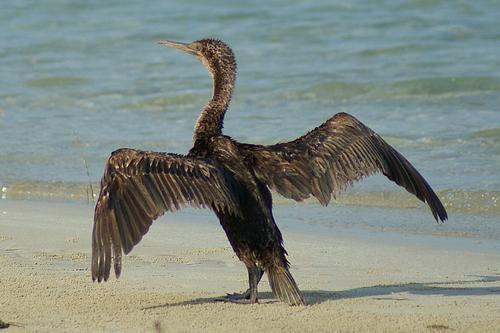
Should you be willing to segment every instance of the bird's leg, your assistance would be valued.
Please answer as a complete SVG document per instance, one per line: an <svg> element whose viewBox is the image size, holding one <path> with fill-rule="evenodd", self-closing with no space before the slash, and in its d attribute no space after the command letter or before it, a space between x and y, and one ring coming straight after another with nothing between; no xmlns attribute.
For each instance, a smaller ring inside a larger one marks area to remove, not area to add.
<svg viewBox="0 0 500 333"><path fill-rule="evenodd" d="M254 265L253 266L247 267L249 279L249 288L245 292L241 293L228 294L227 297L230 300L234 300L249 299L251 304L257 302L257 286L261 279L265 271ZM252 302L252 290L254 290L254 295L253 295L255 299Z"/></svg>
<svg viewBox="0 0 500 333"><path fill-rule="evenodd" d="M248 267L249 283L249 289L246 291L249 293L248 298L251 304L256 303L257 301L257 287L263 274L263 270L262 270L256 266L253 267L249 268Z"/></svg>

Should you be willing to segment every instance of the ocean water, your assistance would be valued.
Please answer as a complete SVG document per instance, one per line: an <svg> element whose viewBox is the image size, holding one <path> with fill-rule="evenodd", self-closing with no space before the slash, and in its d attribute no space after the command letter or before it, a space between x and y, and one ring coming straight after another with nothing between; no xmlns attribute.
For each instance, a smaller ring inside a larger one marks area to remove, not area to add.
<svg viewBox="0 0 500 333"><path fill-rule="evenodd" d="M211 94L211 81L206 71L195 58L156 44L161 38L187 42L206 37L221 38L232 46L238 61L238 76L233 101L226 117L225 132L240 141L267 144L289 140L304 134L338 112L347 112L357 117L385 138L409 159L427 179L442 199L450 214L450 233L459 226L464 233L477 229L480 237L500 239L500 31L499 27L500 5L498 1L445 1L431 0L395 1L257 1L241 3L233 1L210 2L201 0L186 2L48 0L4 2L0 11L0 187L3 199L91 200L90 181L96 194L105 161L111 151L123 147L184 153L191 147L193 124ZM366 206L355 214L366 216L385 208L422 211L426 214L415 218L415 226L427 218L434 229L431 217L424 206L380 175L357 184L339 199L340 206ZM302 211L304 221L325 220L336 214L335 206L314 213L306 207ZM289 201L276 198L276 205L292 205ZM379 213L381 229L388 224Z"/></svg>

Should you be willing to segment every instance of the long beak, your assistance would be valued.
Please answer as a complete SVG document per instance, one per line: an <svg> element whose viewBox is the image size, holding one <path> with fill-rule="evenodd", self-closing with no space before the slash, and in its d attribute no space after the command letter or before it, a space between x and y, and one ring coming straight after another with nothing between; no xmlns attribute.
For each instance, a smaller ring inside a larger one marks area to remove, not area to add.
<svg viewBox="0 0 500 333"><path fill-rule="evenodd" d="M190 44L189 44L178 42L167 40L162 40L158 42L159 44L168 46L176 48L186 52L193 55L198 55L198 51L192 48L191 48Z"/></svg>

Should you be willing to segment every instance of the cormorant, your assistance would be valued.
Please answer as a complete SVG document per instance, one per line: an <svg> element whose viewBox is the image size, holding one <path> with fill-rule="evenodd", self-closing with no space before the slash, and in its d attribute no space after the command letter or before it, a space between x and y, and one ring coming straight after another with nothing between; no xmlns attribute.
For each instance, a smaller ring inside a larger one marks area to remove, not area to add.
<svg viewBox="0 0 500 333"><path fill-rule="evenodd" d="M213 79L213 96L200 114L194 129L194 145L187 155L144 151L126 148L114 151L107 161L95 210L92 238L92 279L100 282L109 278L112 261L116 277L120 276L122 252L128 254L147 232L153 221L167 211L175 211L186 205L212 209L218 217L232 247L238 257L247 267L249 279L249 289L239 296L247 298L254 304L257 300L257 286L264 272L267 274L272 291L277 298L291 305L303 305L305 301L290 272L282 237L272 215L272 198L270 190L274 190L285 197L300 201L314 195L325 207L332 198L354 182L372 174L379 172L428 204L436 221L448 219L446 210L428 183L408 161L377 134L354 117L346 113L337 114L315 129L293 141L266 146L240 143L222 133L224 115L229 106L236 76L236 62L232 51L222 40L204 39L187 44L165 40L159 43L182 50L197 57L207 68Z"/></svg>

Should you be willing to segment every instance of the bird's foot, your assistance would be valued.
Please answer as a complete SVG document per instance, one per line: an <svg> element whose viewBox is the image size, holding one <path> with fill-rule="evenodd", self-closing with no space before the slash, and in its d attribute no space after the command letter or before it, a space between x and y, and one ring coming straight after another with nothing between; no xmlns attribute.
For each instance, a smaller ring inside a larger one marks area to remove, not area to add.
<svg viewBox="0 0 500 333"><path fill-rule="evenodd" d="M250 304L258 302L257 301L257 299L253 300L252 301L251 296L250 289L249 289L242 293L236 293L228 294L221 300L225 301L240 304L246 304L250 303Z"/></svg>
<svg viewBox="0 0 500 333"><path fill-rule="evenodd" d="M229 294L229 293L224 297L228 300L246 300L250 299L250 289L249 289L242 293L235 293Z"/></svg>

